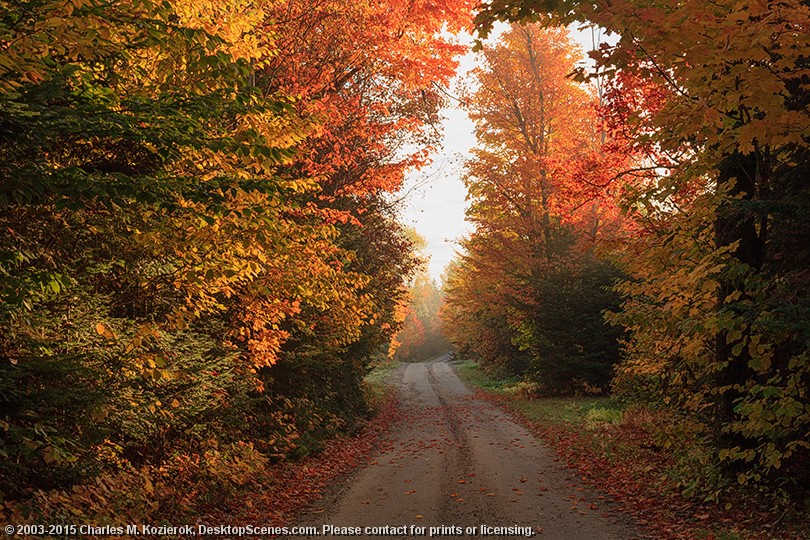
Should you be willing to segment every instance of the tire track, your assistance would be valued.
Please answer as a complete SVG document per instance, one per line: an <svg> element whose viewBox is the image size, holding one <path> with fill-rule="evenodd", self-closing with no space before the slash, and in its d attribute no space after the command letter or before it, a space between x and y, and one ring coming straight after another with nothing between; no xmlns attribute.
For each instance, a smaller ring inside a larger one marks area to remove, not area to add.
<svg viewBox="0 0 810 540"><path fill-rule="evenodd" d="M308 514L303 516L299 525L357 527L362 531L364 526L425 527L425 535L381 536L358 534L351 538L428 538L430 527L448 527L444 532L485 525L495 527L522 527L521 532L536 531L537 536L564 540L597 539L630 539L638 536L624 516L607 516L605 504L596 504L597 496L578 484L567 469L527 431L494 405L477 399L460 381L445 356L433 361L401 366L396 375L404 416L366 467L349 477ZM334 535L318 535L310 538L339 538Z"/></svg>

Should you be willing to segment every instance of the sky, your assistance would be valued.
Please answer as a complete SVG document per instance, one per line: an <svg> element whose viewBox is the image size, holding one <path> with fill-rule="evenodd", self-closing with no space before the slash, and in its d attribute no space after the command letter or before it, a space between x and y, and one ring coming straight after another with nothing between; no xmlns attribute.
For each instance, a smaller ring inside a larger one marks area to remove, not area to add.
<svg viewBox="0 0 810 540"><path fill-rule="evenodd" d="M402 220L408 226L415 228L428 242L424 253L429 257L428 270L431 276L439 282L441 274L460 249L457 241L473 230L471 225L465 221L466 190L462 181L463 161L470 156L469 150L475 145L474 126L466 113L456 106L456 102L451 99L449 107L443 110L443 137L442 146L434 156L433 165L418 171L412 171L408 176L402 193L406 194ZM458 73L449 90L450 95L457 95L459 81L478 64L477 54L471 52L461 58ZM585 53L592 48L592 38L590 30L581 31L571 28L571 35ZM506 26L497 27L489 41L496 39ZM469 36L459 36L461 43L471 44L473 39Z"/></svg>

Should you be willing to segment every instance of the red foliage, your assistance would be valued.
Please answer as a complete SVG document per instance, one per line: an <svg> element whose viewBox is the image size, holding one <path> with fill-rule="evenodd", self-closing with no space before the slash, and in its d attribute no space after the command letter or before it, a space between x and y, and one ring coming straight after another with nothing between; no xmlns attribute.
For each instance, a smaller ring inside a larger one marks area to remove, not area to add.
<svg viewBox="0 0 810 540"><path fill-rule="evenodd" d="M322 179L323 199L348 196L363 197L383 191L396 191L401 187L405 170L427 162L438 110L444 98L438 88L448 84L457 66L454 57L466 51L442 29L453 31L470 25L471 0L411 1L388 0L375 4L325 0L311 1L287 0L274 4L270 31L278 33L278 54L258 75L268 90L298 97L299 112L320 122L319 134L309 139L301 150L300 166L306 175ZM416 143L410 151L403 143Z"/></svg>

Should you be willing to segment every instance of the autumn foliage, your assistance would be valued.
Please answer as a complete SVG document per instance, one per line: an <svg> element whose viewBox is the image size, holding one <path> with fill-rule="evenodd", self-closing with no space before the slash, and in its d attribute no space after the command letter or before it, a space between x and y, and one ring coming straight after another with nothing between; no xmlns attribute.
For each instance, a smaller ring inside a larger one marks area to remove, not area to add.
<svg viewBox="0 0 810 540"><path fill-rule="evenodd" d="M617 306L618 296L607 290L618 271L595 255L597 246L623 225L607 179L626 162L599 117L597 93L569 78L580 56L564 29L544 29L536 25L514 26L502 35L496 44L482 48L484 66L475 71L466 105L475 124L479 145L466 167L465 179L471 201L467 216L477 229L464 243L465 255L449 270L444 326L451 339L462 351L476 354L486 366L526 376L547 394L607 388L618 355L617 331L602 323L602 311Z"/></svg>
<svg viewBox="0 0 810 540"><path fill-rule="evenodd" d="M728 485L765 487L782 495L806 492L809 425L808 397L810 314L807 291L808 193L806 179L810 160L808 68L810 7L800 0L755 2L684 2L493 0L486 2L476 21L485 35L496 20L541 21L543 25L594 24L614 34L616 41L591 52L596 76L604 85L601 119L628 159L610 179L627 224L612 235L602 254L627 276L615 286L623 301L606 319L627 333L613 386L618 395L632 402L667 413L673 423L696 431L704 452L688 489L714 501L722 498ZM578 182L592 183L585 173Z"/></svg>
<svg viewBox="0 0 810 540"><path fill-rule="evenodd" d="M0 489L7 513L29 512L51 522L70 513L98 514L110 492L122 491L131 523L158 513L164 518L209 510L266 464L317 450L324 438L350 428L368 409L360 382L373 359L386 353L400 322L395 313L417 260L384 195L400 188L405 170L424 163L433 144L442 88L456 69L453 57L462 50L441 32L468 24L468 2L266 2L40 0L2 3L0 14L0 263Z"/></svg>
<svg viewBox="0 0 810 540"><path fill-rule="evenodd" d="M419 257L391 202L407 171L426 164L439 141L436 128L461 48L450 35L470 24L472 0L269 0L265 2L194 0L0 0L0 512L13 519L54 523L73 515L134 521L158 515L186 520L216 510L269 464L307 455L337 433L352 431L370 409L362 380L374 361L394 355L415 359L442 348L436 315L456 348L489 368L520 376L536 394L608 392L674 427L649 428L655 444L670 444L688 430L693 459L683 492L717 502L730 485L761 488L779 500L807 492L810 451L810 296L808 292L810 133L810 9L806 1L488 0L476 20L483 35L500 19L513 23L497 42L481 45L481 62L462 95L479 143L464 171L474 232L463 242L463 256L448 269L443 291L418 271ZM560 25L598 25L616 37L590 53L592 68L577 67L582 56Z"/></svg>
<svg viewBox="0 0 810 540"><path fill-rule="evenodd" d="M408 362L429 360L450 351L450 344L445 337L441 323L440 314L443 304L443 296L439 285L424 271L417 274L408 288L408 303L404 307L404 319L402 328L395 338L397 346L394 357L399 360Z"/></svg>

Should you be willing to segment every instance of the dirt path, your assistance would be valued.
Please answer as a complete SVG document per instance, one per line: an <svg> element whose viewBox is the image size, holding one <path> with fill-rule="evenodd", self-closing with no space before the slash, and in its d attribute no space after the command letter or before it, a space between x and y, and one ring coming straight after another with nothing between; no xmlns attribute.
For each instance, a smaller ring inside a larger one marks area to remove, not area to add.
<svg viewBox="0 0 810 540"><path fill-rule="evenodd" d="M315 526L320 535L298 536L294 538L337 537L368 538L431 538L460 537L472 538L499 537L516 538L530 536L558 539L626 539L639 537L625 519L612 512L604 499L582 487L564 466L525 429L492 404L475 398L459 379L444 356L434 361L403 365L393 375L399 388L405 420L394 428L369 465L338 486L297 525ZM367 526L390 527L368 535ZM520 527L512 530L496 531L486 527Z"/></svg>

